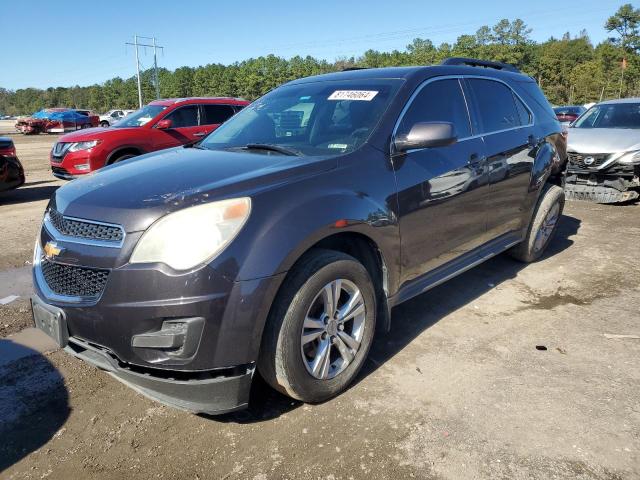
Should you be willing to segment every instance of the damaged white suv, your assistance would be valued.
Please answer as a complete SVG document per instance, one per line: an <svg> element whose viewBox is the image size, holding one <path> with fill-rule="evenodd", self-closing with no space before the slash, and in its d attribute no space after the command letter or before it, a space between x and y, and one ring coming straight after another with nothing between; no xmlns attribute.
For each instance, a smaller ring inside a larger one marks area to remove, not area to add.
<svg viewBox="0 0 640 480"><path fill-rule="evenodd" d="M640 196L640 97L602 102L592 107L574 122L568 132L568 170L566 182L566 194L568 198L594 201L600 203L614 203L635 200Z"/></svg>

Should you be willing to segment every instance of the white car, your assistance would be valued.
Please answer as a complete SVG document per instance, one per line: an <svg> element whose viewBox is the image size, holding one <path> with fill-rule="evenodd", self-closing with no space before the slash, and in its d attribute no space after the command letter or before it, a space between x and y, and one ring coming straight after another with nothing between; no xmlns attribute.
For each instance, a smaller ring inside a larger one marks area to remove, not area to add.
<svg viewBox="0 0 640 480"><path fill-rule="evenodd" d="M100 126L104 127L108 127L118 121L125 117L127 115L134 111L132 110L113 109L109 111L104 114L99 116L100 122Z"/></svg>

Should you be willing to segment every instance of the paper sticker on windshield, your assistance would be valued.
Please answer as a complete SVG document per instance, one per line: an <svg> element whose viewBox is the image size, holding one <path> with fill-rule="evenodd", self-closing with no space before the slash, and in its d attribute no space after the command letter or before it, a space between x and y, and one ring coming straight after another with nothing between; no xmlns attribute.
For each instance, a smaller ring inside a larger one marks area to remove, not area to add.
<svg viewBox="0 0 640 480"><path fill-rule="evenodd" d="M341 100L364 101L371 101L378 93L378 91L356 90L337 90L332 93L328 98L328 100Z"/></svg>

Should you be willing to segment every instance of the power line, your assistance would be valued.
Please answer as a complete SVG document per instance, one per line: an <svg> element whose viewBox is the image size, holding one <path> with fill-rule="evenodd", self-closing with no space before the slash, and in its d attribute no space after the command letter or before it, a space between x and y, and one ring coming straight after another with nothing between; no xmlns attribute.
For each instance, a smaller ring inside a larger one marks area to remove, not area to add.
<svg viewBox="0 0 640 480"><path fill-rule="evenodd" d="M134 35L134 43L126 42L125 45L131 45L135 47L136 71L137 76L138 96L140 109L143 107L143 102L141 82L139 54L138 47L144 47L153 48L154 66L154 81L157 100L160 96L158 68L157 63L157 49L163 50L164 47L157 45L155 37L147 37L136 35ZM141 43L138 42L138 38L152 40L152 45Z"/></svg>

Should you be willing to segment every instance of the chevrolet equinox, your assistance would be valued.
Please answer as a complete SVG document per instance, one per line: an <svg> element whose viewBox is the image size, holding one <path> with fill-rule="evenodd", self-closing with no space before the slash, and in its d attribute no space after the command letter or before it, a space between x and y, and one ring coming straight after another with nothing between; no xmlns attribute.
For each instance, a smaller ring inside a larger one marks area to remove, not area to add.
<svg viewBox="0 0 640 480"><path fill-rule="evenodd" d="M223 413L247 407L253 375L257 372L276 390L305 402L321 402L344 391L361 369L374 337L390 330L391 308L506 250L517 259L528 263L539 258L555 233L563 209L566 148L559 121L536 83L510 65L455 57L437 66L350 70L292 81L262 96L198 143L135 157L58 188L47 207L34 254L32 306L36 325L54 338L66 351L108 372L137 391L163 403L194 412Z"/></svg>

